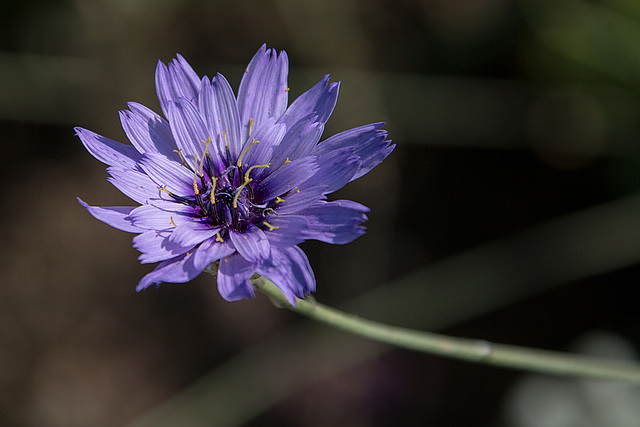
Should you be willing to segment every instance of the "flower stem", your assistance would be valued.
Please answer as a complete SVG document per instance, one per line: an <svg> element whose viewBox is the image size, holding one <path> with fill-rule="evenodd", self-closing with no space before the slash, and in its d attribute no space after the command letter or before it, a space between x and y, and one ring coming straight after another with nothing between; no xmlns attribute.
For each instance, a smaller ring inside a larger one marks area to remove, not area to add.
<svg viewBox="0 0 640 427"><path fill-rule="evenodd" d="M416 351L472 362L549 374L640 383L640 365L573 354L508 345L491 343L486 341L460 338L392 326L354 316L310 300L298 300L295 307L290 304L278 288L270 281L262 277L253 282L259 290L270 297L274 303L308 317L335 327L373 340Z"/></svg>

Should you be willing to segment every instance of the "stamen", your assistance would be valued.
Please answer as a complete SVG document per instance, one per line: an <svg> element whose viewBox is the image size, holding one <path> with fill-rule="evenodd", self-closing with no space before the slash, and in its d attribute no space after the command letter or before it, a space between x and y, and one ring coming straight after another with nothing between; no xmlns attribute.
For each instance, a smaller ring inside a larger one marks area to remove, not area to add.
<svg viewBox="0 0 640 427"><path fill-rule="evenodd" d="M288 86L285 90L286 92L290 91L290 89Z"/></svg>
<svg viewBox="0 0 640 427"><path fill-rule="evenodd" d="M183 164L183 166L188 167L188 166L185 159L184 158L181 152L182 150L182 148L177 149L179 150L173 150L173 152L176 152L179 156L180 157Z"/></svg>
<svg viewBox="0 0 640 427"><path fill-rule="evenodd" d="M275 202L276 204L284 202L285 200L278 196L277 198L276 196Z"/></svg>
<svg viewBox="0 0 640 427"><path fill-rule="evenodd" d="M238 163L237 164L238 168L241 168L242 164L242 158L251 147L260 142L260 141L254 139L252 143L241 153L238 159Z"/></svg>
<svg viewBox="0 0 640 427"><path fill-rule="evenodd" d="M198 176L197 167L198 162L197 159L197 154L194 154L195 163L196 167L196 171L194 171L194 183L193 183L195 195L199 195L199 190L197 184L197 180Z"/></svg>
<svg viewBox="0 0 640 427"><path fill-rule="evenodd" d="M250 137L252 133L253 123L254 119L252 118L250 118L249 121L249 135Z"/></svg>
<svg viewBox="0 0 640 427"><path fill-rule="evenodd" d="M172 216L170 216L170 222L174 227L178 227L177 226L174 221Z"/></svg>
<svg viewBox="0 0 640 427"><path fill-rule="evenodd" d="M174 196L168 189L167 191L166 185L163 185L162 187L157 190L161 191L165 191L169 196L173 197Z"/></svg>
<svg viewBox="0 0 640 427"><path fill-rule="evenodd" d="M225 148L227 149L229 148L228 143L228 141L227 137L228 129L226 130L220 133L222 133L223 134L225 142Z"/></svg>
<svg viewBox="0 0 640 427"><path fill-rule="evenodd" d="M224 242L223 238L221 236L219 231L216 235L216 239L214 239L218 242L222 242L220 243Z"/></svg>
<svg viewBox="0 0 640 427"><path fill-rule="evenodd" d="M270 224L266 221L263 221L263 224L269 228L269 231L272 231L279 228L281 227L275 226L274 226Z"/></svg>
<svg viewBox="0 0 640 427"><path fill-rule="evenodd" d="M203 164L206 156L208 156L208 148L211 142L211 137L210 137L206 140L207 141L203 140L202 141L205 145L205 149L203 154L202 157L200 165L200 177L204 177L203 170ZM197 167L197 159L196 161L196 169Z"/></svg>
<svg viewBox="0 0 640 427"><path fill-rule="evenodd" d="M269 168L271 164L268 164L264 165L255 165L250 167L247 171L244 176L244 180L243 184L236 189L232 204L233 208L237 208L237 202L243 188L252 181L252 178L249 178L249 175L252 170L258 168L264 167Z"/></svg>
<svg viewBox="0 0 640 427"><path fill-rule="evenodd" d="M214 204L216 203L215 198L215 191L217 183L217 182L219 178L212 176L211 179L213 184L210 193L210 199L212 204Z"/></svg>
<svg viewBox="0 0 640 427"><path fill-rule="evenodd" d="M283 164L283 166L289 163L291 163L291 160L289 158L288 156Z"/></svg>

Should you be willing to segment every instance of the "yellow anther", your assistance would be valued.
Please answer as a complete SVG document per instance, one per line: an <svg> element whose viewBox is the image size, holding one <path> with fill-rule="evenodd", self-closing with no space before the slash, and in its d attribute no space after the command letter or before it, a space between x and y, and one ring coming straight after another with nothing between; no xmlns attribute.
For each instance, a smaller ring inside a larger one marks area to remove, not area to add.
<svg viewBox="0 0 640 427"><path fill-rule="evenodd" d="M263 221L263 224L269 228L269 231L272 231L279 228L278 226L274 226L270 224L266 221Z"/></svg>
<svg viewBox="0 0 640 427"><path fill-rule="evenodd" d="M288 86L285 90L286 92L290 91L290 89Z"/></svg>
<svg viewBox="0 0 640 427"><path fill-rule="evenodd" d="M211 178L213 183L212 188L210 194L210 199L212 204L215 204L215 191L217 183L217 182L219 178L212 176Z"/></svg>
<svg viewBox="0 0 640 427"><path fill-rule="evenodd" d="M300 191L298 187L296 186L297 187L293 187L295 188L297 193L300 193Z"/></svg>
<svg viewBox="0 0 640 427"><path fill-rule="evenodd" d="M194 154L196 169L196 171L194 171L194 181L193 183L195 195L199 195L199 190L197 184L198 173L197 172L197 165L198 163L197 158L197 154Z"/></svg>
<svg viewBox="0 0 640 427"><path fill-rule="evenodd" d="M283 166L289 163L291 163L291 160L287 157L284 163L283 162Z"/></svg>
<svg viewBox="0 0 640 427"><path fill-rule="evenodd" d="M202 157L200 165L200 177L204 177L203 170L203 165L205 157L208 155L208 148L211 142L211 137L210 137L206 140L207 141L203 140L202 141L205 145L205 149L203 154ZM196 159L196 169L197 167L197 157Z"/></svg>
<svg viewBox="0 0 640 427"><path fill-rule="evenodd" d="M183 166L187 167L187 165L186 161L183 156L181 152L182 150L182 148L177 149L179 150L173 150L173 152L177 153L181 159Z"/></svg>
<svg viewBox="0 0 640 427"><path fill-rule="evenodd" d="M247 74L249 72L249 68L246 68L245 71Z"/></svg>
<svg viewBox="0 0 640 427"><path fill-rule="evenodd" d="M254 169L264 167L269 168L271 164L267 164L263 165L255 165L250 167L246 172L244 176L244 181L242 185L235 190L236 191L235 195L233 199L233 208L237 208L237 202L240 195L244 187L252 181L252 178L249 177L250 172Z"/></svg>
<svg viewBox="0 0 640 427"><path fill-rule="evenodd" d="M249 135L250 137L252 133L253 123L254 119L252 118L250 118L249 121Z"/></svg>
<svg viewBox="0 0 640 427"><path fill-rule="evenodd" d="M170 222L174 227L178 227L177 226L174 221L172 216L170 216Z"/></svg>
<svg viewBox="0 0 640 427"><path fill-rule="evenodd" d="M241 168L242 164L242 158L251 147L260 142L260 141L253 139L252 143L240 154L237 164L238 168Z"/></svg>
<svg viewBox="0 0 640 427"><path fill-rule="evenodd" d="M225 146L227 149L229 148L228 141L227 137L228 129L226 130L222 132L221 132L224 137L225 145Z"/></svg>
<svg viewBox="0 0 640 427"><path fill-rule="evenodd" d="M221 236L219 231L216 235L216 239L214 239L218 242L222 242L220 243L224 242L224 241Z"/></svg>
<svg viewBox="0 0 640 427"><path fill-rule="evenodd" d="M169 196L173 196L171 195L173 194L166 189L166 185L163 185L162 187L157 190L161 191L165 191Z"/></svg>
<svg viewBox="0 0 640 427"><path fill-rule="evenodd" d="M278 196L277 198L276 196L275 202L276 204L284 202L285 200Z"/></svg>

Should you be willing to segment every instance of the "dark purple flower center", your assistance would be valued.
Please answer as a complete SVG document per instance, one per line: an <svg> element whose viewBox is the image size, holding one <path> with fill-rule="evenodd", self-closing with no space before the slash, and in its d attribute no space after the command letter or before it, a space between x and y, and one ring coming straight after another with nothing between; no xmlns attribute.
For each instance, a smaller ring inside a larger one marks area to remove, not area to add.
<svg viewBox="0 0 640 427"><path fill-rule="evenodd" d="M213 226L221 226L239 231L244 230L249 222L263 229L277 229L265 220L270 215L274 214L273 205L278 201L267 201L267 203L256 203L253 186L254 182L253 175L255 170L261 168L270 168L269 164L246 167L241 162L243 155L258 141L254 141L241 155L236 165L217 164L215 168L213 162L208 152L208 143L201 159L195 158L195 170L181 156L183 164L194 176L193 185L194 197L176 195L168 192L175 200L196 208L195 215ZM225 168L221 173L216 171Z"/></svg>

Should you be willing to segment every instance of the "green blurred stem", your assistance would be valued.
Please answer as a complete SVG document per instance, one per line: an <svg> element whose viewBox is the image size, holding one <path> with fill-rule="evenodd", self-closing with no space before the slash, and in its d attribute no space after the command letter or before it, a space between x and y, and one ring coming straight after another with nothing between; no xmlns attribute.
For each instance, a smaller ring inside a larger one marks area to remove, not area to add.
<svg viewBox="0 0 640 427"><path fill-rule="evenodd" d="M550 374L598 379L640 383L640 365L552 351L548 351L510 345L496 344L480 340L464 339L392 326L354 316L310 300L298 300L295 307L290 304L278 288L267 279L261 277L252 282L260 291L269 296L276 305L284 307L315 320L328 324L332 326L373 340L399 347L451 358L503 367Z"/></svg>

